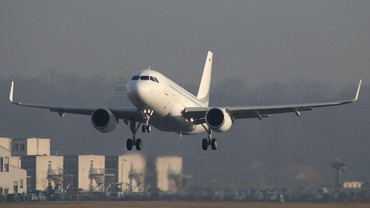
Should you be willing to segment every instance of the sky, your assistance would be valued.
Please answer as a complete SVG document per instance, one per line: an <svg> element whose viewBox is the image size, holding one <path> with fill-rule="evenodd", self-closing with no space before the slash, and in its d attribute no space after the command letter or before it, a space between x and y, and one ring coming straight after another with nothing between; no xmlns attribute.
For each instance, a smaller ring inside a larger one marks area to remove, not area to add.
<svg viewBox="0 0 370 208"><path fill-rule="evenodd" d="M360 79L370 80L370 1L365 0L351 1L329 0L314 0L310 1L296 0L259 0L243 1L198 0L176 1L171 0L131 1L103 1L91 0L69 1L41 0L26 1L12 0L1 0L0 5L0 76L9 76L16 73L29 77L38 76L46 71L73 72L86 77L101 74L111 77L130 77L135 71L150 67L161 72L177 82L188 84L195 84L199 83L207 51L214 51L214 66L213 79L216 84L228 78L236 77L247 81L250 86L258 86L269 81L286 81L290 79L321 80L336 85L355 83Z"/></svg>

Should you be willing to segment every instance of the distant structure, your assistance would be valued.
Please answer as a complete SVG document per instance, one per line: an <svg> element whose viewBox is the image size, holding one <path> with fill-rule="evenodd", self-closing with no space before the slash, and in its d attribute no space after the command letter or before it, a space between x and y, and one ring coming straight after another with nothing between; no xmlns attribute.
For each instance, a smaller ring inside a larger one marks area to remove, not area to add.
<svg viewBox="0 0 370 208"><path fill-rule="evenodd" d="M182 159L181 157L171 156L167 156L165 157L158 157L156 161L157 177L157 187L160 191L165 192L177 192L181 189L182 185Z"/></svg>
<svg viewBox="0 0 370 208"><path fill-rule="evenodd" d="M21 161L21 167L27 170L27 185L28 191L47 190L45 189L62 190L63 188L63 156L38 155L32 155L30 156L22 156Z"/></svg>
<svg viewBox="0 0 370 208"><path fill-rule="evenodd" d="M30 192L38 190L44 190L49 189L58 190L62 190L63 186L63 156L50 156L50 139L46 138L37 138L33 137L31 138L0 138L0 145L9 151L12 156L14 162L13 166L21 168L27 170L26 178L23 183L25 184L21 186L26 186L26 190Z"/></svg>
<svg viewBox="0 0 370 208"><path fill-rule="evenodd" d="M19 138L11 139L11 154L14 156L22 156L41 155L50 155L50 139L48 138L37 138L33 137L31 138Z"/></svg>
<svg viewBox="0 0 370 208"><path fill-rule="evenodd" d="M360 189L362 188L364 183L363 182L355 181L347 181L343 183L343 188L350 189Z"/></svg>
<svg viewBox="0 0 370 208"><path fill-rule="evenodd" d="M105 180L105 155L79 155L77 156L64 156L64 162L63 166L65 177L64 181L65 191L68 192L72 191L79 190L86 192L102 192L106 190L104 190Z"/></svg>
<svg viewBox="0 0 370 208"><path fill-rule="evenodd" d="M11 149L11 138L0 138L0 196L3 195L21 193L27 192L27 187L26 183L27 179L27 173L25 169L21 169L20 157L12 156L10 151Z"/></svg>
<svg viewBox="0 0 370 208"><path fill-rule="evenodd" d="M128 193L133 192L145 192L145 183L144 179L146 168L146 161L142 154L135 153L126 154L117 156L106 156L106 174L105 178L106 182L106 191L115 191Z"/></svg>
<svg viewBox="0 0 370 208"><path fill-rule="evenodd" d="M65 194L71 196L77 196L83 192L102 192L122 194L147 191L154 183L150 184L144 180L148 176L146 168L147 162L143 155L136 153L132 153L115 156L95 155L74 155L70 156L54 155L50 155L51 149L51 140L47 138L6 138L0 137L0 197L15 193L22 193L40 191L45 191L49 196ZM185 179L182 173L182 158L174 156L167 156L165 157L158 157L155 162L156 170L153 175L157 174L157 191L166 192L174 193L182 190Z"/></svg>
<svg viewBox="0 0 370 208"><path fill-rule="evenodd" d="M144 192L145 190L144 177L145 173L146 161L143 156L144 155L138 154L129 154L125 155L122 155L118 156L119 162L117 167L123 171L119 171L118 177L118 182L121 184L123 193L124 192Z"/></svg>
<svg viewBox="0 0 370 208"><path fill-rule="evenodd" d="M336 170L335 186L338 188L341 188L343 184L342 181L343 172L347 169L347 167L346 163L343 162L340 158L336 158L336 159L332 164L332 168Z"/></svg>

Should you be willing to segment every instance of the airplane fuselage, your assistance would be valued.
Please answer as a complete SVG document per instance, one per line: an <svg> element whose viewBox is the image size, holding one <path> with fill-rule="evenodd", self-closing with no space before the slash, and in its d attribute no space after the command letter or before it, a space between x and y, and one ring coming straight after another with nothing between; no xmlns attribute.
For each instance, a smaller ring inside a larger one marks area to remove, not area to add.
<svg viewBox="0 0 370 208"><path fill-rule="evenodd" d="M205 132L205 129L200 125L195 125L183 117L182 113L185 107L205 107L205 104L200 101L193 95L157 71L151 70L143 70L133 75L132 79L127 83L128 95L131 103L136 107L142 111L145 109L151 109L154 113L150 118L149 123L161 131L174 132L181 134L195 134Z"/></svg>

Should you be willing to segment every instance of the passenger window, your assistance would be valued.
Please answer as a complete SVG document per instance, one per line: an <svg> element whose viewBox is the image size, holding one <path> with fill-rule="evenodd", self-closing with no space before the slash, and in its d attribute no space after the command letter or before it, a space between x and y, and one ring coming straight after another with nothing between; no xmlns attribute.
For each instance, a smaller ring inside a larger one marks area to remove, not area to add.
<svg viewBox="0 0 370 208"><path fill-rule="evenodd" d="M134 76L133 75L132 80L138 80L139 78L139 76Z"/></svg>
<svg viewBox="0 0 370 208"><path fill-rule="evenodd" d="M142 76L141 75L140 80L149 80L149 76Z"/></svg>

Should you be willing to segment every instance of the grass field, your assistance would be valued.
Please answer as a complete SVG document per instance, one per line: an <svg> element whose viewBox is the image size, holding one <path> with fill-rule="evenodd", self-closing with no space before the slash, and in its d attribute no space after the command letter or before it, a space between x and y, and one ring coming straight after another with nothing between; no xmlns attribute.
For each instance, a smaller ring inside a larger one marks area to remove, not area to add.
<svg viewBox="0 0 370 208"><path fill-rule="evenodd" d="M70 208L149 208L153 207L168 208L176 207L177 208L227 208L231 207L236 208L305 208L361 208L370 207L370 204L344 203L275 203L253 202L220 201L150 201L70 201L68 202L43 202L21 203L0 203L0 208Z"/></svg>

